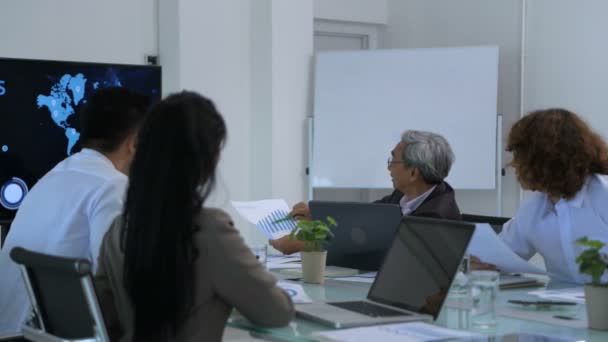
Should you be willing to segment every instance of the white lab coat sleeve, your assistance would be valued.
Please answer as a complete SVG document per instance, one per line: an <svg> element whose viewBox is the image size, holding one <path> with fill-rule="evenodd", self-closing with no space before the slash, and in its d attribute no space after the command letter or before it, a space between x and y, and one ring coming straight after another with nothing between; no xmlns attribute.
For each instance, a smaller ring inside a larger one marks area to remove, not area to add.
<svg viewBox="0 0 608 342"><path fill-rule="evenodd" d="M536 251L529 239L530 222L521 217L522 215L517 215L504 224L501 232L499 236L514 252L524 259L529 260L536 252Z"/></svg>

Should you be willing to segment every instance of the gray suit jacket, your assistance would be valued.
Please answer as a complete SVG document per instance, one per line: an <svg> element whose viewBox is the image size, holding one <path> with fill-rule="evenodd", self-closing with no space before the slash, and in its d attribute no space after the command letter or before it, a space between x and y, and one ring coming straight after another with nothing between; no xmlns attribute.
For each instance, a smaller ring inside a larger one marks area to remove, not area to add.
<svg viewBox="0 0 608 342"><path fill-rule="evenodd" d="M256 259L246 245L226 213L218 209L203 209L200 218L201 231L194 236L199 252L195 267L195 298L190 315L177 331L176 341L221 341L224 327L231 310L235 308L254 324L269 327L286 326L294 316L294 309L291 299L283 290L276 286L276 280ZM120 233L121 219L119 216L114 222L105 236L101 247L95 285L101 307L111 335L125 341L132 341L134 313L129 297L123 286L123 261L124 255L120 248Z"/></svg>

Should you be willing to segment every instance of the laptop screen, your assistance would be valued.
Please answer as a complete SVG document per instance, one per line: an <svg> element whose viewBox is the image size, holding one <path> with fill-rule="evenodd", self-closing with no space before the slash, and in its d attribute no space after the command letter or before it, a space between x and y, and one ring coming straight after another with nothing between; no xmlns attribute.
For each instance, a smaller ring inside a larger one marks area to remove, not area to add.
<svg viewBox="0 0 608 342"><path fill-rule="evenodd" d="M475 228L474 224L461 222L413 217L404 217L396 236L373 285L368 295L368 299L409 310L428 314L436 318L438 314L472 236Z"/></svg>
<svg viewBox="0 0 608 342"><path fill-rule="evenodd" d="M313 220L325 220L327 216L333 217L338 223L338 227L333 229L334 237L326 244L327 254L327 265L353 268L363 270L377 271L380 267L385 254L391 244L402 217L400 205L392 204L340 202L318 201L310 201L309 204Z"/></svg>

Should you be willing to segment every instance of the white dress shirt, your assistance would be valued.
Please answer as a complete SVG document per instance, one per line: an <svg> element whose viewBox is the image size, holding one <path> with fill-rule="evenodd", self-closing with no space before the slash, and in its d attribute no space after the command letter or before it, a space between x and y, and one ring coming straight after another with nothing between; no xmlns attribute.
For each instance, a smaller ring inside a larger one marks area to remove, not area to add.
<svg viewBox="0 0 608 342"><path fill-rule="evenodd" d="M535 253L539 253L544 259L548 273L553 277L561 280L580 284L590 282L592 277L579 273L575 259L585 248L575 243L578 238L585 236L591 239L600 240L608 244L608 176L602 175L593 175L588 177L580 191L570 200L561 199L554 205L545 193L538 193L521 205L515 216L504 225L500 236L517 254L526 259L530 259ZM604 274L603 281L608 281L608 275Z"/></svg>
<svg viewBox="0 0 608 342"><path fill-rule="evenodd" d="M401 199L399 203L401 208L402 214L404 216L406 216L417 209L432 192L436 186L433 186L432 188L417 197L413 199L409 200L405 194Z"/></svg>
<svg viewBox="0 0 608 342"><path fill-rule="evenodd" d="M95 269L100 246L105 233L114 219L122 212L123 200L128 180L127 176L117 170L109 159L102 154L90 149L84 149L58 164L35 184L22 203L12 224L4 245L0 253L0 334L20 331L22 325L29 313L30 305L20 271L9 255L11 249L17 246L43 253L70 257L85 258L92 261Z"/></svg>

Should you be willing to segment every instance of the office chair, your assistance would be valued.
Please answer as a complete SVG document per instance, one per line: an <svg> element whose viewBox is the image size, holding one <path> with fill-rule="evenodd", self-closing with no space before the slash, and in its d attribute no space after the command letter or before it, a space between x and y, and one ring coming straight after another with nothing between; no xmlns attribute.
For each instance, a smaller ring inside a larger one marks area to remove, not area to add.
<svg viewBox="0 0 608 342"><path fill-rule="evenodd" d="M510 218L504 217L499 217L479 215L467 214L462 214L461 217L463 221L471 222L476 223L488 223L492 227L494 231L498 234L502 231L502 227L506 222L510 220Z"/></svg>
<svg viewBox="0 0 608 342"><path fill-rule="evenodd" d="M23 328L23 335L26 339L37 342L84 341L109 342L108 335L94 289L90 274L91 266L88 260L59 257L33 252L20 247L16 247L11 250L10 257L20 266L28 294L32 304L32 319Z"/></svg>
<svg viewBox="0 0 608 342"><path fill-rule="evenodd" d="M20 334L11 334L9 335L0 335L0 342L26 342L29 340L27 340Z"/></svg>

